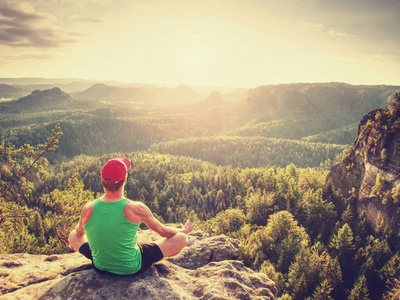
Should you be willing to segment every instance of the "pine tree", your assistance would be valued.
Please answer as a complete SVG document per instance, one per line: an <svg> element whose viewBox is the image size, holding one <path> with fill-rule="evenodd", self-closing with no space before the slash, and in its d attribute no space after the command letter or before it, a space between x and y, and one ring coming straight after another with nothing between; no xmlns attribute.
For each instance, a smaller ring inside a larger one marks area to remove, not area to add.
<svg viewBox="0 0 400 300"><path fill-rule="evenodd" d="M286 294L284 294L280 297L276 299L279 300L293 300L293 299L290 295Z"/></svg>
<svg viewBox="0 0 400 300"><path fill-rule="evenodd" d="M50 224L54 231L57 238L63 243L64 247L67 247L69 234L76 225L80 217L79 213L87 202L94 199L92 191L84 190L83 182L78 178L79 174L75 171L72 176L68 181L68 183L65 189L61 191L57 189L53 190L50 194L42 195L41 200L42 202L52 209L53 215Z"/></svg>
<svg viewBox="0 0 400 300"><path fill-rule="evenodd" d="M351 207L349 204L346 209L342 214L341 218L344 223L346 223L350 224L353 220L353 216L352 212Z"/></svg>
<svg viewBox="0 0 400 300"><path fill-rule="evenodd" d="M6 144L0 144L0 222L0 253L26 252L35 253L37 248L44 245L46 241L44 234L42 217L34 210L28 207L33 207L37 205L37 200L32 197L35 182L37 184L49 175L45 168L48 162L44 155L53 152L57 149L59 140L62 134L58 123L52 131L52 135L48 138L44 144L39 144L35 147L27 144L18 148L10 143Z"/></svg>
<svg viewBox="0 0 400 300"><path fill-rule="evenodd" d="M327 251L324 251L321 255L322 267L319 274L319 277L324 280L327 280L331 287L334 289L338 288L343 282L342 277L342 273L340 265L338 260L337 257L333 258L331 257Z"/></svg>
<svg viewBox="0 0 400 300"><path fill-rule="evenodd" d="M260 225L258 226L266 225L269 216L273 211L273 207L275 203L276 197L275 193L271 193L265 194L258 190L257 192L252 194L246 201L247 209L247 217L250 223L253 224Z"/></svg>
<svg viewBox="0 0 400 300"><path fill-rule="evenodd" d="M376 177L376 181L374 186L372 187L371 192L372 196L378 197L379 198L383 198L385 190L385 178L381 175L378 173Z"/></svg>
<svg viewBox="0 0 400 300"><path fill-rule="evenodd" d="M353 242L354 239L352 231L349 225L346 223L340 228L335 236L334 236L329 245L331 249L337 250L339 254L339 256L346 256L352 252L355 248Z"/></svg>
<svg viewBox="0 0 400 300"><path fill-rule="evenodd" d="M215 224L215 234L221 234L230 235L233 233L237 232L245 223L245 216L243 212L239 209L228 209L226 210L221 212L216 215L214 226Z"/></svg>
<svg viewBox="0 0 400 300"><path fill-rule="evenodd" d="M389 289L385 292L382 299L385 300L400 300L400 280L398 279L394 279L393 281L388 284L389 285Z"/></svg>
<svg viewBox="0 0 400 300"><path fill-rule="evenodd" d="M44 228L43 221L38 211L36 211L30 219L29 229L36 238L38 242L38 246L41 247L45 246L46 241L45 236L45 232Z"/></svg>
<svg viewBox="0 0 400 300"><path fill-rule="evenodd" d="M348 298L348 300L370 300L369 295L368 287L367 286L367 282L365 276L361 276L355 284L354 283L353 289L352 289Z"/></svg>
<svg viewBox="0 0 400 300"><path fill-rule="evenodd" d="M283 291L285 286L284 275L281 273L276 271L275 267L274 266L269 260L265 260L262 264L260 270L260 272L266 274L271 280L275 282L275 285L278 291L278 294L281 294Z"/></svg>
<svg viewBox="0 0 400 300"><path fill-rule="evenodd" d="M312 297L307 298L307 300L333 300L333 299L330 295L332 288L329 283L328 280L324 280L316 289Z"/></svg>
<svg viewBox="0 0 400 300"><path fill-rule="evenodd" d="M10 207L10 201L4 201L4 198L14 191L14 196L11 201L23 206L28 206L27 199L32 190L32 184L28 183L26 178L29 174L31 169L36 170L43 175L47 175L43 168L39 162L46 164L47 161L44 157L45 154L54 152L58 147L59 139L63 134L60 130L59 124L57 124L53 130L52 128L52 135L48 138L44 144L39 144L35 147L28 144L18 148L11 144L10 143L6 145L3 142L0 146L0 175L1 173L0 188L1 192L0 199L0 226L9 218L21 217L22 212L20 209L16 210L16 207ZM21 183L21 187L17 186ZM10 176L7 178L7 173Z"/></svg>
<svg viewBox="0 0 400 300"><path fill-rule="evenodd" d="M381 280L386 282L390 284L393 280L395 280L400 277L400 258L399 253L397 253L391 257L386 263L379 271L379 275Z"/></svg>

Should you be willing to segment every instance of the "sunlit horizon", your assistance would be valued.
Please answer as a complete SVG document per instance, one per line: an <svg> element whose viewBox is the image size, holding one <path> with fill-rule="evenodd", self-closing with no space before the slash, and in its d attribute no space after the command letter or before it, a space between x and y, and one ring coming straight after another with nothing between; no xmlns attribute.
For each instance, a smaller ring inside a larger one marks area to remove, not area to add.
<svg viewBox="0 0 400 300"><path fill-rule="evenodd" d="M393 0L380 4L370 0L338 1L334 3L327 1L262 1L254 0L244 3L238 0L226 1L172 1L84 0L77 2L60 0L48 1L37 0L29 2L14 0L5 0L0 5L0 77L78 78L94 80L115 80L119 82L170 85L225 86L235 88L250 88L262 85L294 83L335 82L362 85L386 84L391 85L400 85L400 42L398 36L400 4Z"/></svg>

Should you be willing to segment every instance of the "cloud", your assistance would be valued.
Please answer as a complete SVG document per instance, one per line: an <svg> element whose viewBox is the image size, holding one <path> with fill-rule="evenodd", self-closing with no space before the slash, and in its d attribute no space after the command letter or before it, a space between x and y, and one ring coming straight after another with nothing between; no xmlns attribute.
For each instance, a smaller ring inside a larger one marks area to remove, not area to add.
<svg viewBox="0 0 400 300"><path fill-rule="evenodd" d="M343 38L348 39L355 39L359 38L359 36L355 34L347 33L342 31L338 31L331 28L334 27L329 23L315 22L317 23L302 21L300 21L299 24L304 30L316 32L333 37Z"/></svg>
<svg viewBox="0 0 400 300"><path fill-rule="evenodd" d="M4 2L0 4L0 44L15 47L57 48L66 43L75 41L70 35L62 30L57 24L57 18L51 14L45 13L37 12L32 5L26 2L16 3Z"/></svg>
<svg viewBox="0 0 400 300"><path fill-rule="evenodd" d="M106 22L103 19L95 18L82 17L81 15L76 15L78 14L71 16L71 21L76 22L90 23L97 24Z"/></svg>
<svg viewBox="0 0 400 300"><path fill-rule="evenodd" d="M337 31L333 30L329 30L328 33L330 36L343 38L348 39L354 39L359 38L359 36L347 33Z"/></svg>
<svg viewBox="0 0 400 300"><path fill-rule="evenodd" d="M307 7L308 11L306 13L311 12L308 16L307 20L319 21L323 20L334 25L330 29L339 32L355 35L362 38L380 40L387 40L394 39L398 40L398 29L400 25L400 4L399 0L383 0L379 1L373 0L337 0L333 1L329 0L315 0L315 4L311 7Z"/></svg>
<svg viewBox="0 0 400 300"><path fill-rule="evenodd" d="M317 32L324 30L326 27L326 25L322 23L316 23L304 21L300 21L299 24L303 29L308 30L315 31L319 31Z"/></svg>

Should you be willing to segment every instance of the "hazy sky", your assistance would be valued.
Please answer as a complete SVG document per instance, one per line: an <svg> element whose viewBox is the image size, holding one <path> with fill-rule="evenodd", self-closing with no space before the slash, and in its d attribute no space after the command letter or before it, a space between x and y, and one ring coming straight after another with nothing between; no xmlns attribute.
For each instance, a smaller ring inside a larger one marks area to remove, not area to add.
<svg viewBox="0 0 400 300"><path fill-rule="evenodd" d="M391 84L400 85L400 0L200 0L37 0L24 1L12 0L0 0L0 77L23 77L111 79L127 82L149 83L226 85L233 87L253 87L265 84L300 82L325 82L336 81L354 84Z"/></svg>

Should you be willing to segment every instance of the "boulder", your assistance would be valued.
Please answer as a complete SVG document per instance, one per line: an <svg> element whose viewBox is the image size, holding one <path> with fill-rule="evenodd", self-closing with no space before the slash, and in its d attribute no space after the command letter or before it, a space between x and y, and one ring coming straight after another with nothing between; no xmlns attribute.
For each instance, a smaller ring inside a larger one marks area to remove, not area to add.
<svg viewBox="0 0 400 300"><path fill-rule="evenodd" d="M224 235L209 237L204 232L198 231L191 234L189 241L188 247L184 248L181 253L174 257L167 259L171 262L186 269L196 269L205 265L210 262L228 260L237 260L240 255L240 244L238 240L229 238Z"/></svg>
<svg viewBox="0 0 400 300"><path fill-rule="evenodd" d="M244 266L242 262L235 260L239 257L240 245L238 241L222 235L211 237L199 230L190 234L188 246L177 257L165 259L155 264L144 273L138 276L125 276L100 274L92 268L90 261L78 253L55 255L48 256L44 255L16 254L0 255L0 275L2 279L0 285L0 299L139 299L143 300L151 299L275 299L277 292L275 285L267 276L261 273L257 273ZM138 241L143 242L149 242L160 238L157 234L148 230L139 231Z"/></svg>

